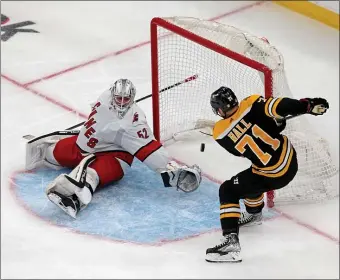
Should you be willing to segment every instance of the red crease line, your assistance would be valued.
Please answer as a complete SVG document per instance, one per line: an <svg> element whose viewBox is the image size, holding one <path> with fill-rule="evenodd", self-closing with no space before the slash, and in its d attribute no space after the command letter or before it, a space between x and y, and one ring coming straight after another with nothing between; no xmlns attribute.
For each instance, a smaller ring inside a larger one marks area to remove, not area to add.
<svg viewBox="0 0 340 280"><path fill-rule="evenodd" d="M150 43L150 40L148 40L129 47L123 49L118 51L112 52L108 54L99 57L83 63L74 66L46 76L28 82L22 85L27 86L47 80L66 73L73 71L78 69L98 62L110 57L118 56L119 55L146 45ZM259 1L239 8L214 17L208 20L211 21L215 21L222 18L232 15L263 4L267 2L265 1Z"/></svg>

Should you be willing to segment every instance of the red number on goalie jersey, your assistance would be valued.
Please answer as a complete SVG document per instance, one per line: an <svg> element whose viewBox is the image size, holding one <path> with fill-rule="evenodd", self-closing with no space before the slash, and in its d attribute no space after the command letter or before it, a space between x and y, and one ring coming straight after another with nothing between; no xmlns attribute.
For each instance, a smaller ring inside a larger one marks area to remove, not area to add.
<svg viewBox="0 0 340 280"><path fill-rule="evenodd" d="M88 147L93 148L95 147L98 142L99 141L95 138L90 138L87 144Z"/></svg>
<svg viewBox="0 0 340 280"><path fill-rule="evenodd" d="M146 128L143 128L143 129L137 132L138 137L141 138L147 139L149 136L147 131Z"/></svg>
<svg viewBox="0 0 340 280"><path fill-rule="evenodd" d="M91 148L94 148L98 142L99 141L95 138L90 136L96 132L96 130L92 127L96 122L93 117L97 112L96 108L100 106L101 104L102 103L98 102L93 106L91 114L89 116L88 121L84 123L84 125L87 129L84 134L86 138L90 138L88 142L87 141L87 146Z"/></svg>

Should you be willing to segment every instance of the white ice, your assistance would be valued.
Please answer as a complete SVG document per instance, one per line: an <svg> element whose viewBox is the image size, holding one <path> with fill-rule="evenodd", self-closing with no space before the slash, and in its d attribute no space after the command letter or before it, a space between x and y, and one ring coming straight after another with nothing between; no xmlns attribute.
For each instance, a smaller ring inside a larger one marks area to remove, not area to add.
<svg viewBox="0 0 340 280"><path fill-rule="evenodd" d="M150 45L146 44L122 54L114 55L97 62L30 86L30 90L25 89L22 84L149 40L149 22L155 16L188 16L209 19L253 3L249 1L218 1L201 2L197 1L165 2L71 2L1 2L1 12L10 18L9 24L30 20L37 24L26 27L38 30L39 34L19 33L6 42L1 42L1 231L1 278L230 278L339 278L339 244L312 229L308 225L338 240L339 236L339 198L318 204L284 206L279 208L293 218L280 217L264 223L261 227L242 230L240 237L242 246L243 262L235 265L205 263L205 249L218 244L221 233L216 232L159 247L141 246L111 242L73 233L67 229L52 226L32 215L19 204L10 189L10 178L13 172L24 169L25 146L21 136L27 134L40 134L67 127L79 122L82 118L57 106L46 99L36 95L40 93L69 106L84 114L88 114L88 104L117 77L129 77L136 84L138 91L137 98L149 94L151 89ZM308 117L315 129L329 141L337 166L339 161L339 34L337 30L268 2L245 10L224 16L220 22L236 26L259 36L264 36L284 54L287 77L295 98L323 96L329 100L331 109L324 117ZM206 173L213 172L222 180L223 163L214 161L208 150L195 158ZM152 123L151 103L148 99L140 105L147 113L148 120ZM18 82L9 82L8 77Z"/></svg>

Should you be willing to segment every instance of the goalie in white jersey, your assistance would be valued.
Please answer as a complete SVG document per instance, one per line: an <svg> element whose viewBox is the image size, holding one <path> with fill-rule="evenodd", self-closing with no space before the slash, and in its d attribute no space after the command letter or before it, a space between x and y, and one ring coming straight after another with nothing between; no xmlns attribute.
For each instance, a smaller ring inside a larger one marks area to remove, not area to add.
<svg viewBox="0 0 340 280"><path fill-rule="evenodd" d="M26 154L26 169L30 170L42 165L56 168L65 167L74 168L70 174L60 174L46 189L46 194L50 200L68 214L75 218L78 212L89 204L96 189L121 179L124 175L124 171L132 164L134 157L136 157L154 171L160 173L166 187L176 187L185 192L190 192L198 188L201 181L201 172L197 164L191 167L181 166L170 160L167 152L160 142L155 139L151 130L147 123L144 112L140 109L134 101L136 90L132 82L126 79L121 79L116 81L112 87L101 95L93 106L92 111L80 131L60 131L34 138L27 143Z"/></svg>

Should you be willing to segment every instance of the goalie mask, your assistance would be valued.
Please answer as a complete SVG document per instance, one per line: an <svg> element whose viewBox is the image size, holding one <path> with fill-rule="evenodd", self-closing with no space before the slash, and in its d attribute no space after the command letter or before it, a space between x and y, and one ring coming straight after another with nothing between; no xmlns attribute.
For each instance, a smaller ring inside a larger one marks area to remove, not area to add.
<svg viewBox="0 0 340 280"><path fill-rule="evenodd" d="M130 80L126 79L118 79L113 85L111 89L112 103L114 109L117 113L119 118L123 118L124 117L126 113L134 102L135 94L136 96L136 91L135 87Z"/></svg>
<svg viewBox="0 0 340 280"><path fill-rule="evenodd" d="M223 87L221 87L211 94L210 103L212 107L214 114L218 115L224 118L228 117L233 113L231 113L234 108L238 106L238 100L235 94L230 88L222 86ZM225 115L220 115L219 108L224 114Z"/></svg>

